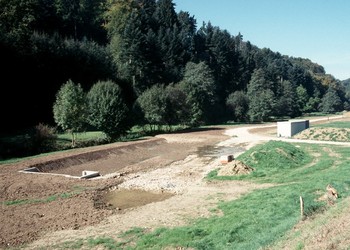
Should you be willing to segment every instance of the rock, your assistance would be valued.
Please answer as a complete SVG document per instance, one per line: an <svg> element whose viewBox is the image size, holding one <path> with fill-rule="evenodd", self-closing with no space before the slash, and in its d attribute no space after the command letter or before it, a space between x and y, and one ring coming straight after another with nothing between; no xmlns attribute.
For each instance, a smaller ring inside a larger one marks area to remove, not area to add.
<svg viewBox="0 0 350 250"><path fill-rule="evenodd" d="M230 162L234 159L233 155L224 155L220 157L220 160L221 164L226 164Z"/></svg>

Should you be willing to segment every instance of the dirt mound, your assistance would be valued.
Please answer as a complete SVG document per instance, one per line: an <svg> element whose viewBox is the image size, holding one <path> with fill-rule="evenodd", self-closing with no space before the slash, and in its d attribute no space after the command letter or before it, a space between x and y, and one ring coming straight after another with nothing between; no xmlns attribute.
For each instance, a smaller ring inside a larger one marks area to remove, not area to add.
<svg viewBox="0 0 350 250"><path fill-rule="evenodd" d="M224 165L218 172L218 176L228 176L237 175L248 174L255 170L251 167L238 160L234 160Z"/></svg>
<svg viewBox="0 0 350 250"><path fill-rule="evenodd" d="M301 132L294 136L293 137L293 138L298 139L319 140L324 141L337 141L346 142L350 141L350 129L346 128L326 128L317 127L313 128L310 128Z"/></svg>

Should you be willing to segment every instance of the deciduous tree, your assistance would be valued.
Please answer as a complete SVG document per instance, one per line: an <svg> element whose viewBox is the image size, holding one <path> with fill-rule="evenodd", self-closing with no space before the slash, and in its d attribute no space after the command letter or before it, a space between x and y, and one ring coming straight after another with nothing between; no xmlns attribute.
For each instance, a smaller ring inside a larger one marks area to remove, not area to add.
<svg viewBox="0 0 350 250"><path fill-rule="evenodd" d="M233 115L233 119L236 121L245 121L248 119L249 101L249 100L246 94L242 91L235 91L229 95L226 101L226 105L227 105L229 113Z"/></svg>
<svg viewBox="0 0 350 250"><path fill-rule="evenodd" d="M136 102L138 109L142 112L145 123L150 125L152 131L157 126L165 124L165 120L164 120L166 113L167 108L166 105L166 98L164 94L164 85L156 84L142 93L138 98Z"/></svg>
<svg viewBox="0 0 350 250"><path fill-rule="evenodd" d="M216 96L216 90L214 78L210 69L206 63L204 62L197 63L189 62L186 66L183 82L182 80L181 85L188 96L188 102L191 107L191 125L197 125L210 122L212 120L215 113L214 108L217 101Z"/></svg>
<svg viewBox="0 0 350 250"><path fill-rule="evenodd" d="M115 83L111 81L99 81L93 85L87 95L88 107L88 122L93 126L99 130L103 131L106 135L109 140L112 141L116 139L121 135L125 133L129 127L128 119L128 108L125 103L122 94L120 87Z"/></svg>
<svg viewBox="0 0 350 250"><path fill-rule="evenodd" d="M72 145L74 148L76 138L75 133L83 131L84 127L86 123L86 96L80 84L75 84L72 80L68 80L65 84L62 85L56 96L56 100L53 106L53 111L55 123L64 130L70 132L72 136Z"/></svg>
<svg viewBox="0 0 350 250"><path fill-rule="evenodd" d="M325 94L322 99L322 101L320 105L320 110L325 113L334 113L338 111L341 111L343 107L342 108L342 103L340 98L335 89L330 86Z"/></svg>

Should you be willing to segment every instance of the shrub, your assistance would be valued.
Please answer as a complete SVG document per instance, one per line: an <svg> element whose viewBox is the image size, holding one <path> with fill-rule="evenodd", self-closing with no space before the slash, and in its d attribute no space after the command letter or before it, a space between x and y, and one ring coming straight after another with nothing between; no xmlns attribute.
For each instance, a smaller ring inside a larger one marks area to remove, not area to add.
<svg viewBox="0 0 350 250"><path fill-rule="evenodd" d="M50 126L42 123L40 123L34 127L34 132L31 138L33 151L35 151L39 153L47 152L51 151L55 149L56 141L57 137L56 132L56 128Z"/></svg>

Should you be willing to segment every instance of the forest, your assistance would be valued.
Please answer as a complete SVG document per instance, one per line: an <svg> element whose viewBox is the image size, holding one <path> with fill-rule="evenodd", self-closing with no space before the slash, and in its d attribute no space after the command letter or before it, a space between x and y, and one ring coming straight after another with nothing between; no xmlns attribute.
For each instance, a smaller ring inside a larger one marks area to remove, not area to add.
<svg viewBox="0 0 350 250"><path fill-rule="evenodd" d="M2 133L9 133L41 123L56 126L60 118L59 107L54 105L64 84L69 84L87 97L90 109L87 115L90 127L104 130L116 136L136 124L165 125L185 124L192 126L229 122L259 122L297 117L301 115L315 112L332 113L349 109L349 90L342 82L326 72L322 66L305 58L296 58L273 51L268 48L259 48L249 41L245 41L243 35L239 33L234 35L210 22L198 24L194 16L185 11L176 12L175 3L171 0L0 0L0 40L2 89L1 93ZM112 98L114 107L109 110Z"/></svg>

